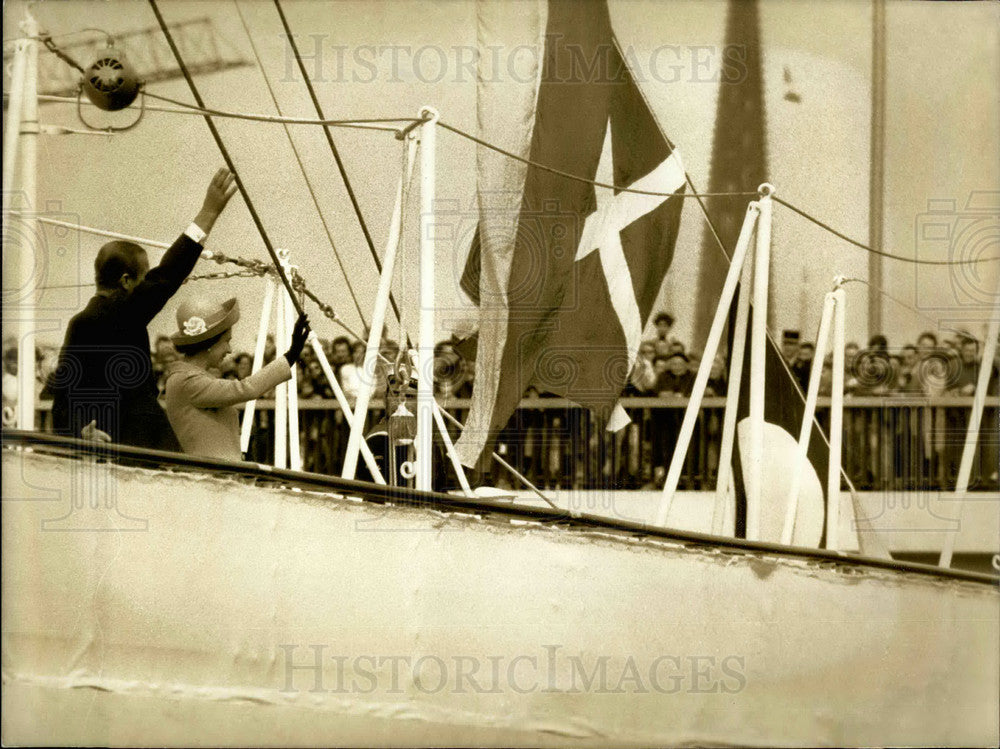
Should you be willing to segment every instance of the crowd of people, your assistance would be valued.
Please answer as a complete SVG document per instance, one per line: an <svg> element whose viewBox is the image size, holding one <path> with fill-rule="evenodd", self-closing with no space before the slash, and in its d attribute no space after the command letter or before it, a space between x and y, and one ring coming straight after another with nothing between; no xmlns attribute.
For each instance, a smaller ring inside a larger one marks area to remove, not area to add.
<svg viewBox="0 0 1000 749"><path fill-rule="evenodd" d="M971 335L958 332L940 340L933 332L924 332L912 343L893 349L884 335L873 336L863 350L855 341L845 345L845 396L968 396L974 394L979 368L979 342ZM643 341L623 395L632 397L687 398L690 394L702 358L672 334L674 317L663 311L655 317L655 336ZM435 351L435 389L440 397L471 398L475 377L474 362L463 356L455 339L438 342ZM353 403L360 383L359 372L365 356L365 342L343 336L332 339L320 339L325 353L349 401ZM301 399L332 399L335 395L312 348L307 344L297 369L298 392ZM781 343L782 355L804 393L807 388L815 354L813 343L800 339L799 331L784 330ZM223 362L213 373L225 379L244 379L252 372L252 355L242 351ZM715 356L705 396L726 397L728 370L724 356ZM159 373L177 356L167 336L158 336L153 354L154 369ZM819 391L821 396L831 395L833 358L829 353L823 360ZM380 351L383 361L395 361L400 348L396 342L384 339ZM269 334L265 347L264 364L273 360L276 350L273 337ZM532 389L526 396L540 395ZM991 382L995 390L996 372Z"/></svg>
<svg viewBox="0 0 1000 749"><path fill-rule="evenodd" d="M940 338L929 330L901 347L890 347L885 335L874 335L863 349L854 341L845 345L845 396L969 396L974 394L979 370L980 344L973 336L959 332ZM671 333L675 318L663 311L655 317L655 336L643 341L623 395L633 397L688 398L701 360L697 351L691 351ZM475 375L474 363L460 353L462 348L453 339L439 342L435 351L435 388L440 398L471 398ZM365 352L365 342L343 336L319 341L349 402L353 403L361 383L359 375ZM334 399L334 392L312 347L307 344L296 367L298 394L301 399ZM799 331L784 330L781 343L782 355L804 392L807 388L815 354L813 343L801 339ZM10 426L17 397L17 348L12 338L3 344L3 385L4 423ZM252 373L253 355L242 350L209 369L210 375L229 380L244 380ZM162 396L167 367L180 356L168 335L158 335L150 355ZM36 393L42 401L49 396L45 384L56 368L59 348L41 345L36 351ZM706 396L726 396L728 368L722 355L714 358ZM822 365L819 394L827 397L832 390L833 356L828 353ZM396 342L384 339L380 350L382 361L395 361L400 349ZM267 336L262 363L269 364L278 355L273 335ZM990 381L990 393L996 393L997 365Z"/></svg>

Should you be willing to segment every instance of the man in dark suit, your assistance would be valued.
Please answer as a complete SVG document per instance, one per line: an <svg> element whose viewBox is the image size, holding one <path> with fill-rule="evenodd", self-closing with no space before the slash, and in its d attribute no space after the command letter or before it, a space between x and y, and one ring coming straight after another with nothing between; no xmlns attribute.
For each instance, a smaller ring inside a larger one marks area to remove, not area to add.
<svg viewBox="0 0 1000 749"><path fill-rule="evenodd" d="M188 228L165 253L159 265L151 270L145 250L134 243L116 240L103 245L95 260L96 294L69 323L57 368L48 386L53 395L53 423L56 433L94 438L142 447L180 451L179 444L157 399L157 385L150 357L148 325L193 270L205 239L236 189L234 177L225 167L217 172L208 187L201 210Z"/></svg>

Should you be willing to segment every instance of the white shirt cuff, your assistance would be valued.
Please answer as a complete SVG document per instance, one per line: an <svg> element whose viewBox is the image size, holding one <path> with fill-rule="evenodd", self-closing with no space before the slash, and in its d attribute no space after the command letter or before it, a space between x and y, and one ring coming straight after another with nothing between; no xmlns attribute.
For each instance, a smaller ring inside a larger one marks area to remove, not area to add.
<svg viewBox="0 0 1000 749"><path fill-rule="evenodd" d="M187 228L184 233L187 236L193 241L198 244L203 244L206 237L207 233L200 228L197 224L192 222Z"/></svg>

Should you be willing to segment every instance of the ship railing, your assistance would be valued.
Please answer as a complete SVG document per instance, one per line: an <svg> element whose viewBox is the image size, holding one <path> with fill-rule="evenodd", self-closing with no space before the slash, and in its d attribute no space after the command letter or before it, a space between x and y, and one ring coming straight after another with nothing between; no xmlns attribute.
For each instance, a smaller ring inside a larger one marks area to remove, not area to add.
<svg viewBox="0 0 1000 749"><path fill-rule="evenodd" d="M554 489L655 489L668 465L687 402L685 398L624 398L621 402L633 422L617 434L607 433L588 411L563 398L524 398L507 428L498 435L497 451L541 488ZM911 491L953 489L965 438L972 397L916 397L910 396L848 397L843 420L844 470L859 491ZM300 434L305 471L338 476L350 432L338 404L330 399L300 399ZM704 491L715 489L725 397L704 398L679 488ZM995 491L999 488L997 458L1000 448L997 397L987 401L970 481L970 491ZM254 433L247 459L268 464L274 452L274 402L258 400ZM464 422L472 403L466 399L439 399L443 407ZM519 488L505 470L496 465L487 482ZM38 422L42 431L50 430L50 404L40 402ZM829 399L820 398L817 419L828 428ZM383 405L371 404L369 425L384 417Z"/></svg>

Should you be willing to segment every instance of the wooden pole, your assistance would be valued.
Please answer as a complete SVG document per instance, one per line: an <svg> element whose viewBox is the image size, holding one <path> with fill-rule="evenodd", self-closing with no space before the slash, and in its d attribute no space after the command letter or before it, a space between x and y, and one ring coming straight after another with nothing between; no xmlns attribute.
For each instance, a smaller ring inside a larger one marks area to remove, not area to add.
<svg viewBox="0 0 1000 749"><path fill-rule="evenodd" d="M265 290L253 359L252 372L257 373L262 367L273 302L277 281L268 275L265 279ZM243 421L241 425L241 440L240 445L241 453L245 454L248 450L255 410L256 400L251 400L246 405L244 409Z"/></svg>
<svg viewBox="0 0 1000 749"><path fill-rule="evenodd" d="M341 477L352 480L355 476L369 403L376 379L375 370L380 348L386 313L389 302L397 250L401 239L404 187L408 182L412 168L416 140L409 138L407 144L407 157L396 192L396 201L392 217L385 251L382 261L382 268L373 311L363 366L359 376L359 390L354 411L354 416L345 456Z"/></svg>
<svg viewBox="0 0 1000 749"><path fill-rule="evenodd" d="M821 320L815 346L815 352L811 369L803 418L794 465L792 469L791 482L787 499L786 513L780 542L787 545L792 543L795 519L800 491L802 474L805 467L807 454L813 427L814 416L818 398L819 385L823 367L823 360L827 347L834 310L835 300L832 291L825 296Z"/></svg>
<svg viewBox="0 0 1000 749"><path fill-rule="evenodd" d="M287 468L288 424L288 416L287 389L283 383L275 388L275 430L274 463L275 467L282 468ZM278 353L284 351L289 347L289 342L286 332L286 303L289 296L285 293L279 293L277 301L276 330L275 338Z"/></svg>
<svg viewBox="0 0 1000 749"><path fill-rule="evenodd" d="M348 423L349 427L353 427L353 415L347 398L328 359L317 334L311 329L308 340L334 393L335 397L341 408L344 416ZM385 486L386 482L370 448L363 439L360 444L361 455L375 482Z"/></svg>
<svg viewBox="0 0 1000 749"><path fill-rule="evenodd" d="M430 107L421 109L420 118L427 118L420 128L420 151L421 173L420 256L419 335L416 458L417 463L416 486L418 490L428 491L432 489L433 463L432 458L434 393L433 384L435 321L434 313L435 293L434 275L435 271L434 213L435 191L435 145L438 113Z"/></svg>
<svg viewBox="0 0 1000 749"><path fill-rule="evenodd" d="M872 40L870 154L869 223L869 246L880 249L883 242L885 132L886 80L886 37L885 0L872 0ZM883 258L875 253L868 253L868 281L869 285L868 306L868 323L869 337L883 332L882 296L878 291L882 288L883 268Z"/></svg>
<svg viewBox="0 0 1000 749"><path fill-rule="evenodd" d="M433 409L434 418L440 434L445 445L447 455L455 471L462 489L466 496L470 497L475 496L465 474L464 469L459 459L446 424L442 415L443 410L439 405Z"/></svg>
<svg viewBox="0 0 1000 749"><path fill-rule="evenodd" d="M839 286L832 294L834 301L834 336L830 426L830 443L827 488L827 500L826 549L834 551L839 551L839 510L840 506L844 387L845 373L845 311L846 297L844 289Z"/></svg>
<svg viewBox="0 0 1000 749"><path fill-rule="evenodd" d="M751 202L748 207L708 336L691 395L686 410L663 489L655 523L665 526L688 451L715 356L718 350L732 302L735 295L759 212L757 202Z"/></svg>
<svg viewBox="0 0 1000 749"><path fill-rule="evenodd" d="M750 299L752 291L752 264L745 261L739 296L737 302L737 311L733 335L733 346L730 356L730 369L727 381L727 396L719 458L719 468L713 513L713 534L721 535L724 526L728 505L734 499L732 468L732 456L734 447L739 398L743 374L747 331L749 320Z"/></svg>
<svg viewBox="0 0 1000 749"><path fill-rule="evenodd" d="M14 181L18 159L23 110L25 74L27 66L28 48L33 41L29 39L22 39L16 42L12 66L3 148L2 189L2 214L4 226L8 225L14 192ZM26 209L33 210L33 206ZM4 251L8 249L5 244Z"/></svg>
<svg viewBox="0 0 1000 749"><path fill-rule="evenodd" d="M956 538L961 529L961 520L970 478L973 460L983 414L989 381L997 346L997 339L1000 334L1000 296L998 296L988 328L987 337L984 344L973 402L966 434L964 446L955 489L955 497L958 503L955 531L946 532L943 548L939 558L939 566L946 567L951 566ZM1000 293L1000 281L996 290Z"/></svg>
<svg viewBox="0 0 1000 749"><path fill-rule="evenodd" d="M19 297L16 308L18 335L18 379L17 424L19 429L32 431L35 427L36 366L35 343L35 289L39 280L35 277L35 267L54 259L36 256L44 251L43 246L34 246L38 236L37 209L37 143L39 130L37 93L38 63L37 22L28 10L22 29L27 37L22 103L18 125L20 132L20 191L23 195L23 205L27 212L21 219L22 233L17 249L17 293Z"/></svg>
<svg viewBox="0 0 1000 749"><path fill-rule="evenodd" d="M763 489L762 484L764 449L764 427L765 381L771 229L773 188L766 184L760 187L760 218L758 222L754 272L753 307L751 342L750 399L749 407L750 419L750 477L747 495L747 515L746 536L749 541L760 540L760 524Z"/></svg>

